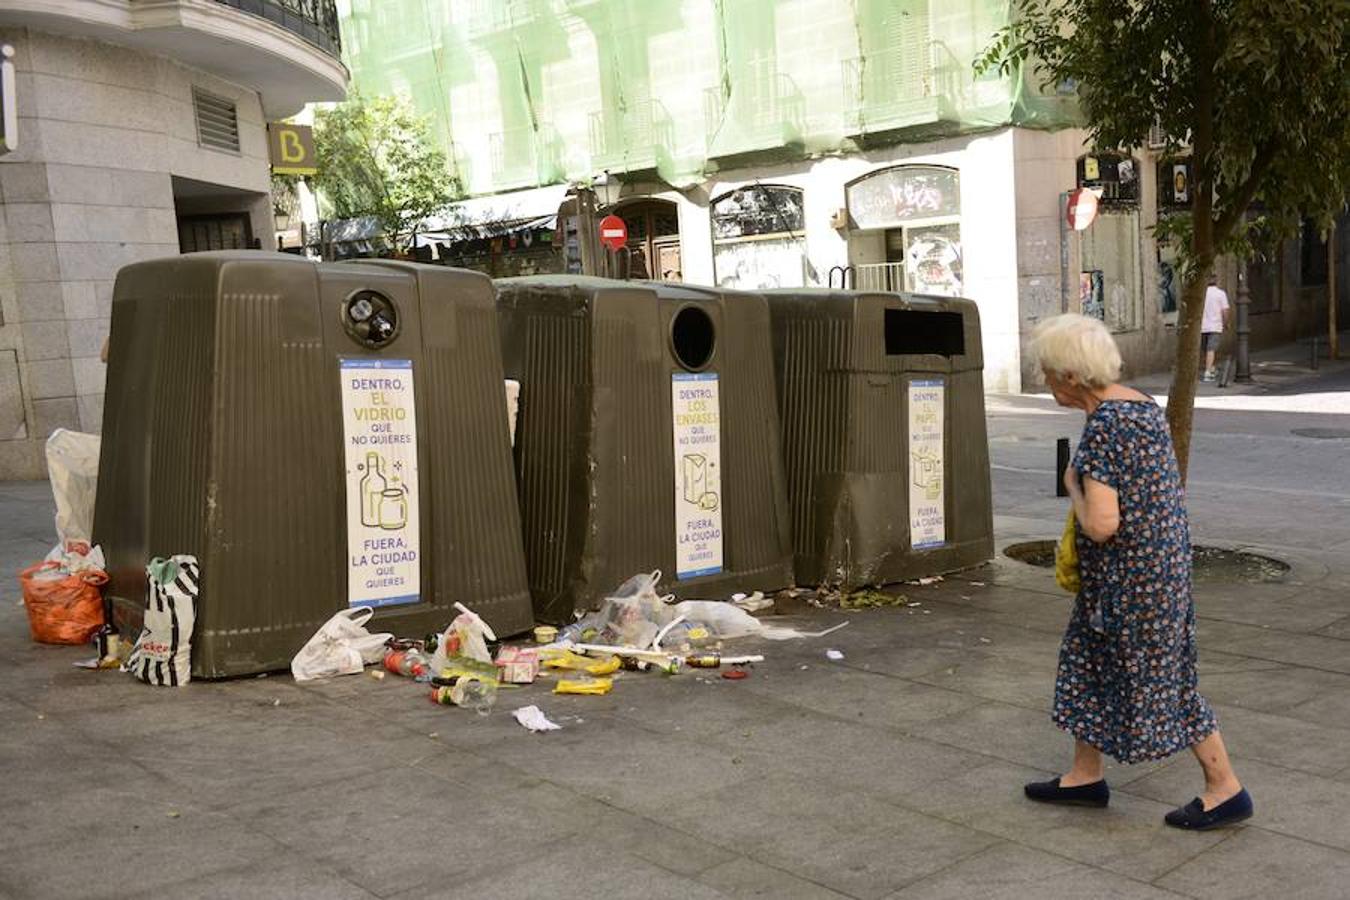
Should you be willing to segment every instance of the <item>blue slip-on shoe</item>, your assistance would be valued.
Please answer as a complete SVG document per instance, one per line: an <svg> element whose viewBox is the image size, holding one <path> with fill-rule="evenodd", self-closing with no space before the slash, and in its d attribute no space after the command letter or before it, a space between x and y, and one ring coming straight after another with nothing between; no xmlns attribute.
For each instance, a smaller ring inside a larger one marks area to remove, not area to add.
<svg viewBox="0 0 1350 900"><path fill-rule="evenodd" d="M1060 777L1049 781L1028 783L1024 787L1024 792L1029 799L1040 802L1053 804L1099 808L1105 807L1109 804L1110 791L1105 779L1088 784L1071 787L1060 787Z"/></svg>
<svg viewBox="0 0 1350 900"><path fill-rule="evenodd" d="M1190 803L1166 814L1165 823L1176 828L1191 830L1208 830L1232 825L1252 817L1254 807L1251 795L1243 788L1234 796L1211 810L1206 811L1200 798L1196 798Z"/></svg>

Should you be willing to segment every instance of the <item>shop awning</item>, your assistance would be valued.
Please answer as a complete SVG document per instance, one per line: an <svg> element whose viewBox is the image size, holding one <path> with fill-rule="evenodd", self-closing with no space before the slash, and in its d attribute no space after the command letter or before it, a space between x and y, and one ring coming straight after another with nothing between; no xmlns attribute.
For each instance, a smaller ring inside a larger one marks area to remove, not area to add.
<svg viewBox="0 0 1350 900"><path fill-rule="evenodd" d="M417 235L417 244L423 246L438 242L451 242L501 236L522 231L556 227L556 215L570 189L569 185L562 184L468 199L452 204L441 213L426 220Z"/></svg>

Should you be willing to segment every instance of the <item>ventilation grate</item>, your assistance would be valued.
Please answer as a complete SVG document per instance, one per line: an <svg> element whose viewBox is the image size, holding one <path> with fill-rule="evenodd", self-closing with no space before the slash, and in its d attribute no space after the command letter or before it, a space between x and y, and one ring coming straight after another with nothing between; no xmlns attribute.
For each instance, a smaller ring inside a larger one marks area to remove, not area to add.
<svg viewBox="0 0 1350 900"><path fill-rule="evenodd" d="M204 147L235 153L240 153L239 131L236 107L234 102L194 88L193 95L199 144Z"/></svg>

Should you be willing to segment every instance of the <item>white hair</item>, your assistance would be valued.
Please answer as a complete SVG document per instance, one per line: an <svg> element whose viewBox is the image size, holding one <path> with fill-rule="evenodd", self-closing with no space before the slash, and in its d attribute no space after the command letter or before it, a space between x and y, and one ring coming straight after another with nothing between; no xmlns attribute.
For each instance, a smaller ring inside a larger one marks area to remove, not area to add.
<svg viewBox="0 0 1350 900"><path fill-rule="evenodd" d="M1122 367L1122 359L1118 347L1104 323L1096 318L1070 313L1044 320L1035 327L1030 338L1029 353L1042 369L1062 376L1073 375L1081 382L1094 388L1104 388L1118 381Z"/></svg>

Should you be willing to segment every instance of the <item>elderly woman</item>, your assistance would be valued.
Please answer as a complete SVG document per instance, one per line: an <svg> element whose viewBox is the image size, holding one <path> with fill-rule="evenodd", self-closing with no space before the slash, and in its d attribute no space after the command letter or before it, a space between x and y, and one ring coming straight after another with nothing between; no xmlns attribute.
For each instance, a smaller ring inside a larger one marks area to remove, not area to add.
<svg viewBox="0 0 1350 900"><path fill-rule="evenodd" d="M1104 778L1103 753L1127 764L1166 758L1189 746L1203 769L1206 787L1202 795L1165 816L1166 824L1185 829L1211 829L1240 821L1252 815L1253 802L1234 774L1213 711L1197 690L1194 611L1191 594L1191 546L1179 468L1163 412L1149 397L1118 383L1122 357L1103 322L1078 315L1062 315L1041 323L1032 336L1031 349L1058 404L1084 410L1087 418L1075 457L1064 478L1076 516L1081 584L1060 651L1053 712L1053 722L1076 738L1073 766L1058 779L1025 785L1026 796L1041 802L1105 807L1111 794Z"/></svg>

